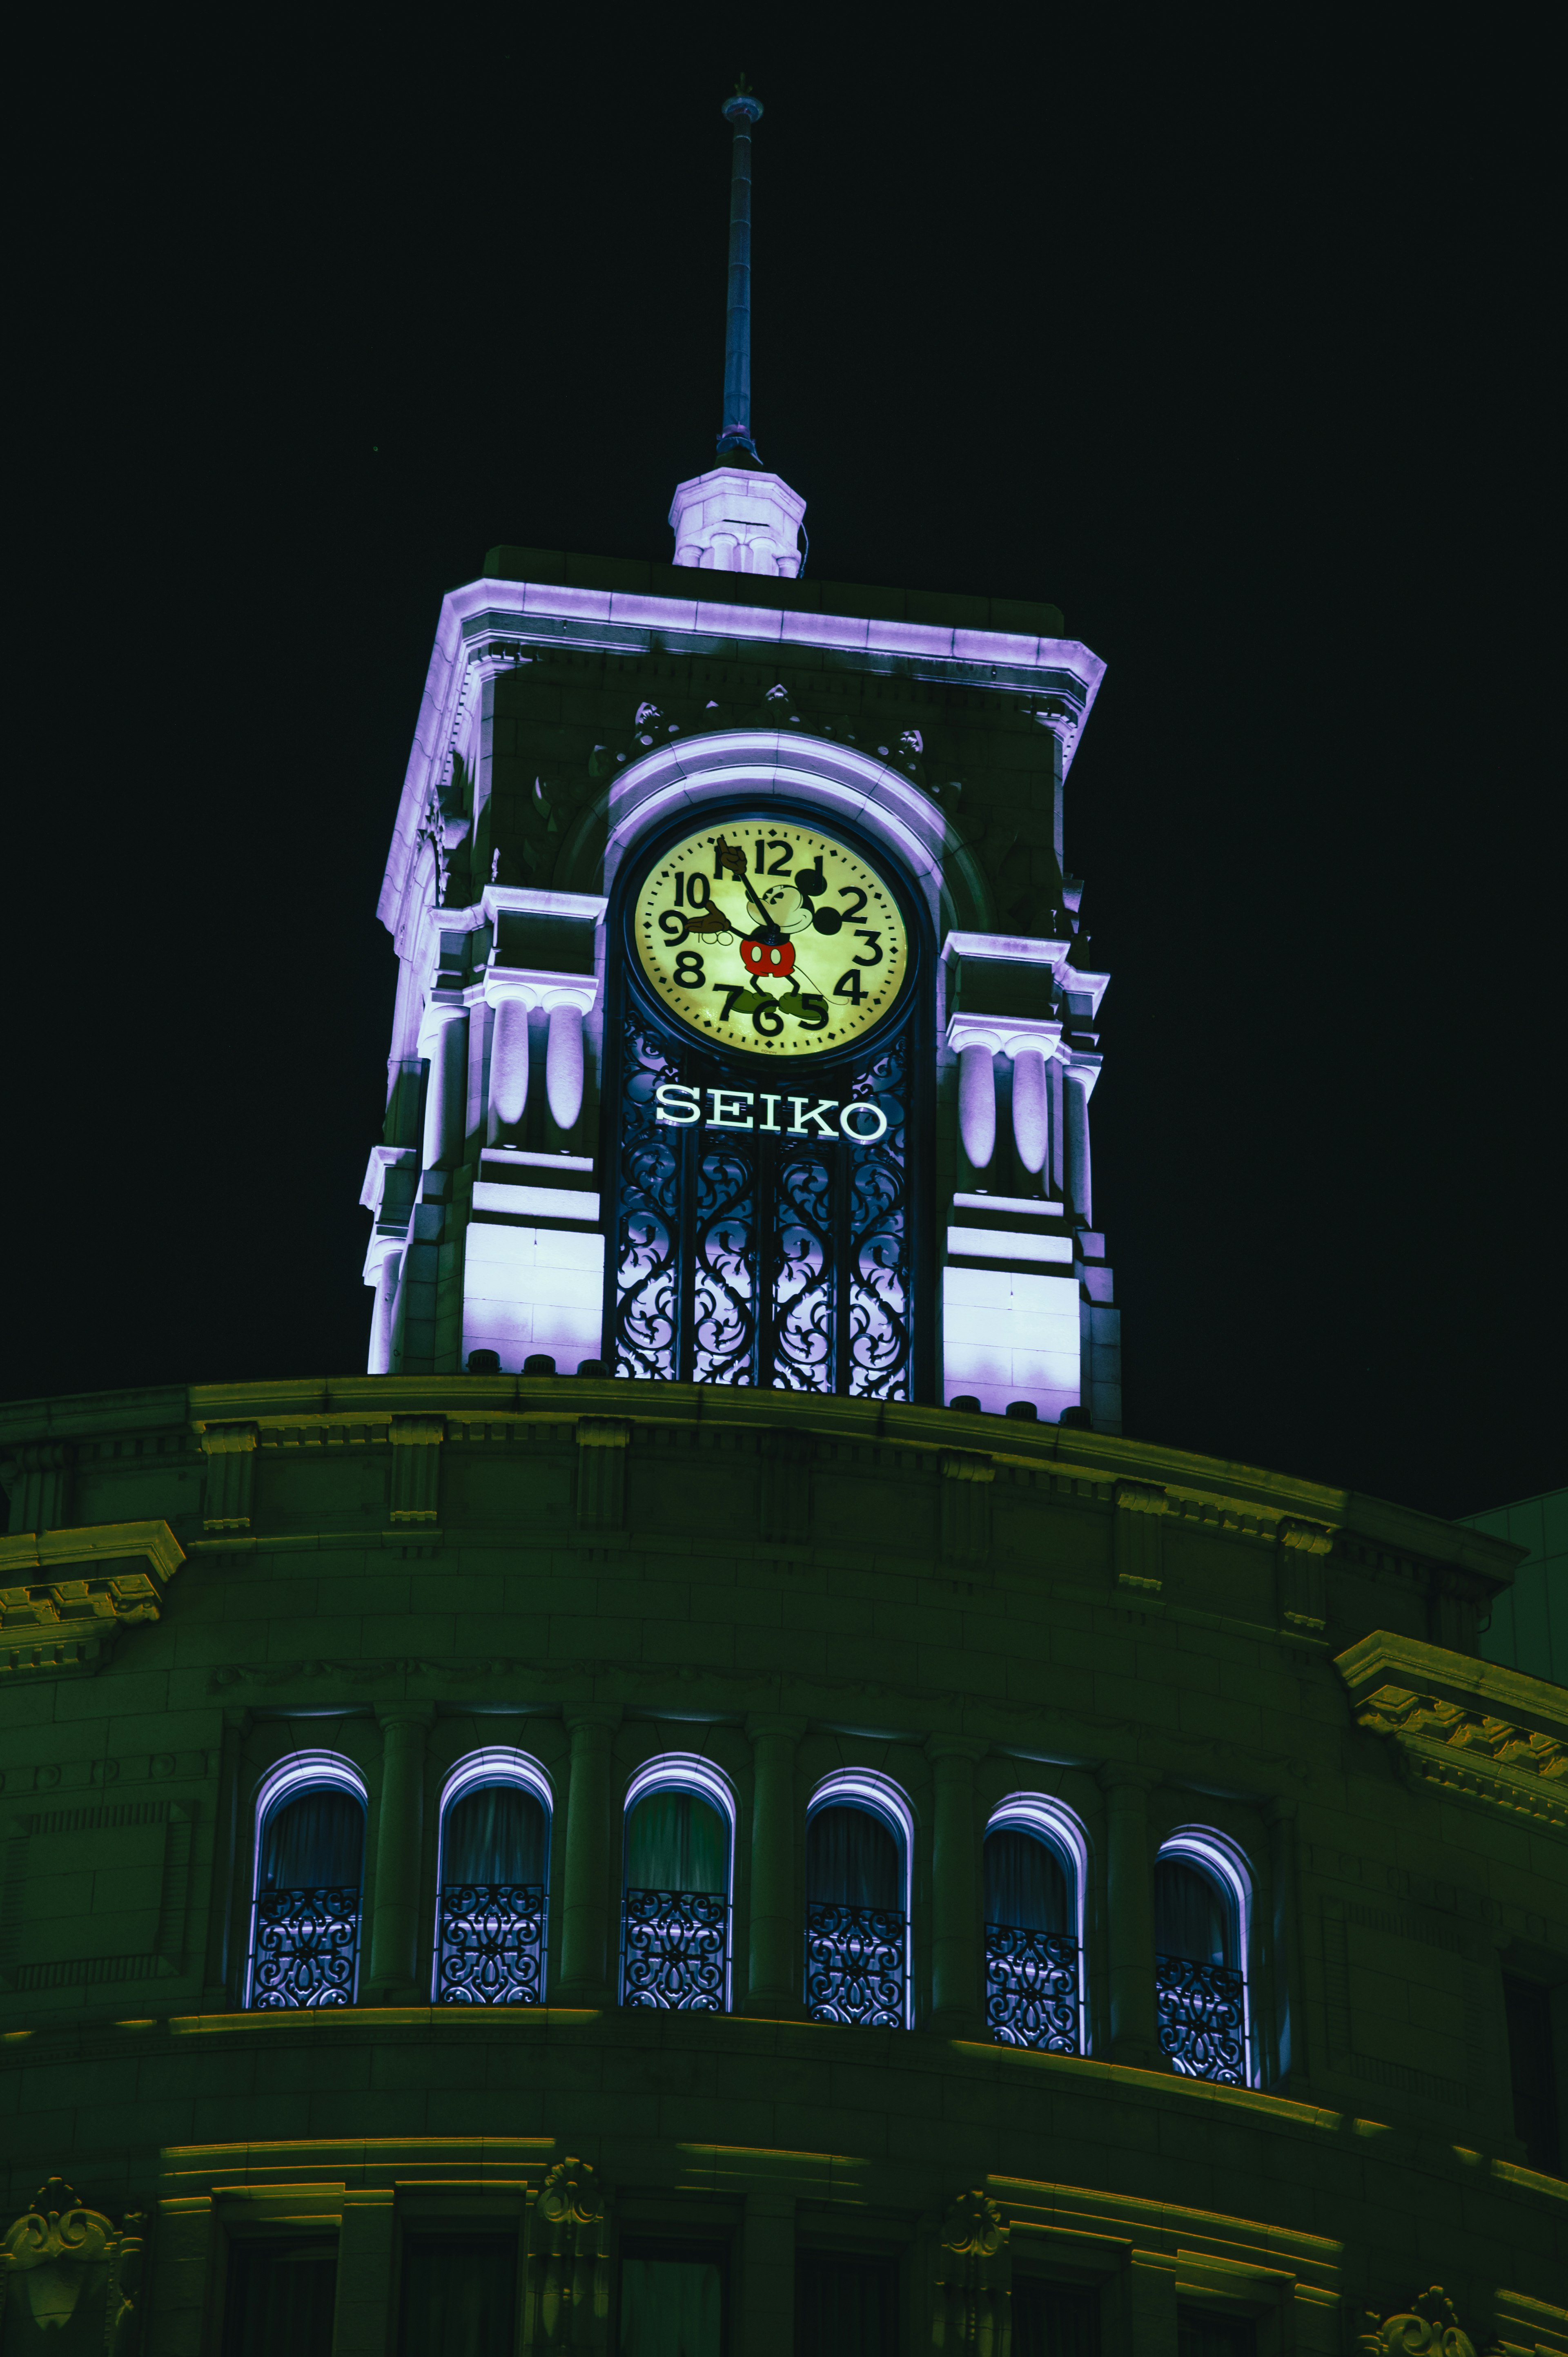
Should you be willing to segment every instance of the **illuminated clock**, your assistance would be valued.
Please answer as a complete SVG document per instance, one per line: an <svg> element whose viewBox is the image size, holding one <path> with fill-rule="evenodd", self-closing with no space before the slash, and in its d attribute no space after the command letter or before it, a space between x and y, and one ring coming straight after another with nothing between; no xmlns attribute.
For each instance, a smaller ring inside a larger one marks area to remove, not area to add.
<svg viewBox="0 0 1568 2357"><path fill-rule="evenodd" d="M650 867L636 894L630 930L642 971L656 998L708 1045L790 1060L840 1051L882 1023L902 993L910 963L904 917L889 883L859 849L797 818L746 817L699 828L674 844Z"/></svg>

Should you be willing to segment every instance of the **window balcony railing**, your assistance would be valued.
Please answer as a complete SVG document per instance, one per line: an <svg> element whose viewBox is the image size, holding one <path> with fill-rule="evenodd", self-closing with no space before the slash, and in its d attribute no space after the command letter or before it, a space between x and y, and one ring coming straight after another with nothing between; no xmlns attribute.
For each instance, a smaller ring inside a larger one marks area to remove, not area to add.
<svg viewBox="0 0 1568 2357"><path fill-rule="evenodd" d="M1244 1975L1235 1968L1159 1954L1156 1958L1156 1991L1160 2044L1177 2073L1237 2086L1246 2086Z"/></svg>
<svg viewBox="0 0 1568 2357"><path fill-rule="evenodd" d="M351 2006L354 2000L360 1902L359 1886L265 1889L257 1897L251 1977L251 2007L257 2009L284 2009Z"/></svg>
<svg viewBox="0 0 1568 2357"><path fill-rule="evenodd" d="M623 1911L621 2003L633 2007L723 2012L726 2009L729 1902L724 1894L636 1889L626 1889Z"/></svg>
<svg viewBox="0 0 1568 2357"><path fill-rule="evenodd" d="M455 1885L442 1888L439 1904L439 1956L435 1998L438 2004L492 2005L542 2003L545 1894L542 1883L510 1885Z"/></svg>
<svg viewBox="0 0 1568 2357"><path fill-rule="evenodd" d="M807 1908L805 1996L810 2018L815 2021L863 2027L902 2029L906 2026L907 1917L900 1911L811 1901Z"/></svg>
<svg viewBox="0 0 1568 2357"><path fill-rule="evenodd" d="M993 2039L1004 2044L1055 2053L1079 2053L1079 1943L1069 1936L1002 1924L985 1925L986 2020Z"/></svg>

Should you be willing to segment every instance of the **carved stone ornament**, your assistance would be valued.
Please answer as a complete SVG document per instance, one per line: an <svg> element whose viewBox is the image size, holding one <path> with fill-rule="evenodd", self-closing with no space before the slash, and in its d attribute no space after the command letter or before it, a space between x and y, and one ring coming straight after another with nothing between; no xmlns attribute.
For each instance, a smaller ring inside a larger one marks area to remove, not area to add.
<svg viewBox="0 0 1568 2357"><path fill-rule="evenodd" d="M1440 2287L1433 2287L1411 2302L1410 2309L1380 2319L1371 2310L1364 2313L1363 2329L1355 2341L1357 2357L1477 2357L1472 2342L1460 2328L1456 2310Z"/></svg>
<svg viewBox="0 0 1568 2357"><path fill-rule="evenodd" d="M982 2190L972 2190L956 2198L943 2218L939 2233L932 2302L933 2348L976 2357L1002 2357L1008 2344L1008 2315L1011 2287L1010 2222L1003 2208Z"/></svg>
<svg viewBox="0 0 1568 2357"><path fill-rule="evenodd" d="M117 2232L108 2218L84 2206L70 2185L56 2176L38 2190L30 2212L14 2222L0 2244L0 2346L8 2357L37 2350L52 2357L71 2357L74 2352L104 2352L104 2357L126 2357L132 2343L144 2244L141 2214L129 2213Z"/></svg>
<svg viewBox="0 0 1568 2357"><path fill-rule="evenodd" d="M598 2357L608 2349L609 2298L608 2239L604 2184L593 2164L570 2157L553 2166L546 2176L530 2217L525 2349Z"/></svg>

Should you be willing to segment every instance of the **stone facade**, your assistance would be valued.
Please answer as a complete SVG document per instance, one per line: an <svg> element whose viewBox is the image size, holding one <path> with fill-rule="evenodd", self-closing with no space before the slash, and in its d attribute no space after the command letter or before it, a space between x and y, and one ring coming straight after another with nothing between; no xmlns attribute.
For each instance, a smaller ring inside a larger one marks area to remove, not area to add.
<svg viewBox="0 0 1568 2357"><path fill-rule="evenodd" d="M1105 2356L1175 2357L1188 2312L1241 2327L1259 2352L1496 2349L1564 2349L1568 2186L1526 2160L1510 2086L1505 1975L1543 1988L1568 2061L1568 1692L1478 1659L1477 1630L1519 1551L1374 1501L1088 1431L923 1407L584 1379L446 1375L146 1391L0 1408L12 1534L0 1543L5 1834L0 1958L7 2190L4 2347L70 2347L38 2320L69 2294L98 2346L180 2357L221 2349L224 2289L260 2242L303 2235L333 2256L336 2352L391 2352L407 2255L420 2234L486 2231L516 2251L516 2347L613 2349L626 2254L660 2238L722 2253L734 2357L789 2357L801 2255L881 2254L897 2287L899 2348L1006 2351L1033 2287L1046 2281L1090 2297ZM540 2004L435 2004L441 1795L477 1751L525 1758L551 1805ZM734 1817L723 2011L621 2004L622 1810L636 1779L677 1756L724 1794ZM303 1757L337 1759L367 1803L351 2004L256 2010L251 1974L260 1795ZM908 1826L908 2027L810 2018L805 1826L815 1796L849 1780L888 1794ZM987 1825L1024 1808L1080 1846L1081 2018L1057 2050L997 2041L979 1873ZM1174 2071L1149 1896L1158 1858L1187 1840L1231 1860L1242 1891L1245 2050L1229 2083Z"/></svg>

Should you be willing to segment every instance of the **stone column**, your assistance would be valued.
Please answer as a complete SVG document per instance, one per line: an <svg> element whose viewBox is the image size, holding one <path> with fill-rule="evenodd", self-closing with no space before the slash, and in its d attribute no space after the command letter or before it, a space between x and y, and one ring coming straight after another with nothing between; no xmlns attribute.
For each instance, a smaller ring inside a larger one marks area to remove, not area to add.
<svg viewBox="0 0 1568 2357"><path fill-rule="evenodd" d="M381 1788L376 1819L375 1878L369 1980L373 2003L416 2003L415 1975L421 1909L423 1800L425 1737L435 1713L427 1706L395 1705L378 1707L376 1716L383 1736Z"/></svg>
<svg viewBox="0 0 1568 2357"><path fill-rule="evenodd" d="M797 1815L794 1781L797 1745L805 1723L796 1718L764 1717L746 1721L754 1750L754 1786L751 1833L748 1976L745 2012L773 2018L803 2018L803 1924L797 1912Z"/></svg>
<svg viewBox="0 0 1568 2357"><path fill-rule="evenodd" d="M932 1889L932 2029L946 2036L979 2038L983 2028L982 1982L983 1920L978 1878L979 1854L974 1805L974 1766L990 1747L983 1741L955 1736L933 1736L925 1746L935 1770Z"/></svg>
<svg viewBox="0 0 1568 2357"><path fill-rule="evenodd" d="M546 1092L552 1116L562 1131L574 1129L581 1113L584 1091L584 1056L583 1009L580 1003L556 1004L550 1008L546 1063Z"/></svg>
<svg viewBox="0 0 1568 2357"><path fill-rule="evenodd" d="M489 1136L493 1143L521 1123L525 1112L530 1074L529 1000L521 995L498 995L495 1006L490 1062Z"/></svg>
<svg viewBox="0 0 1568 2357"><path fill-rule="evenodd" d="M746 2195L740 2298L741 2346L745 2357L794 2357L795 2198L789 2195L762 2191Z"/></svg>
<svg viewBox="0 0 1568 2357"><path fill-rule="evenodd" d="M1088 1226L1093 1226L1092 1189L1089 1117L1089 1096L1092 1075L1081 1068L1068 1066L1065 1077L1065 1116L1067 1156L1067 1190L1075 1212Z"/></svg>
<svg viewBox="0 0 1568 2357"><path fill-rule="evenodd" d="M565 1714L571 1742L560 1969L560 1996L564 2004L602 2005L611 2002L607 1943L610 1900L611 1826L611 1742L621 1715L618 1706L591 1706Z"/></svg>
<svg viewBox="0 0 1568 2357"><path fill-rule="evenodd" d="M1099 1770L1099 1781L1107 1797L1108 1932L1111 2032L1108 2060L1146 2069L1168 2069L1158 2044L1154 1928L1154 1889L1146 1796L1157 1775L1133 1763L1108 1762Z"/></svg>
<svg viewBox="0 0 1568 2357"><path fill-rule="evenodd" d="M403 1260L402 1253L391 1249L383 1254L377 1270L368 1372L375 1375L390 1372L392 1362L393 1336L397 1292Z"/></svg>
<svg viewBox="0 0 1568 2357"><path fill-rule="evenodd" d="M996 1127L993 1059L990 1046L973 1042L960 1049L959 1106L961 1138L970 1164L976 1171L989 1168L994 1150Z"/></svg>
<svg viewBox="0 0 1568 2357"><path fill-rule="evenodd" d="M421 1053L429 1062L423 1149L423 1167L428 1170L443 1167L461 1151L467 1095L467 1017L462 1006L442 1006L427 1010L421 1036Z"/></svg>
<svg viewBox="0 0 1568 2357"><path fill-rule="evenodd" d="M1279 1797L1267 1809L1273 1910L1271 1950L1273 1970L1273 2025L1271 2084L1283 2093L1306 2090L1308 2075L1297 1907L1297 1801L1293 1797Z"/></svg>
<svg viewBox="0 0 1568 2357"><path fill-rule="evenodd" d="M1015 1138L1021 1166L1031 1174L1041 1172L1046 1163L1049 1142L1046 1057L1037 1049L1021 1049L1014 1058L1012 1104Z"/></svg>

